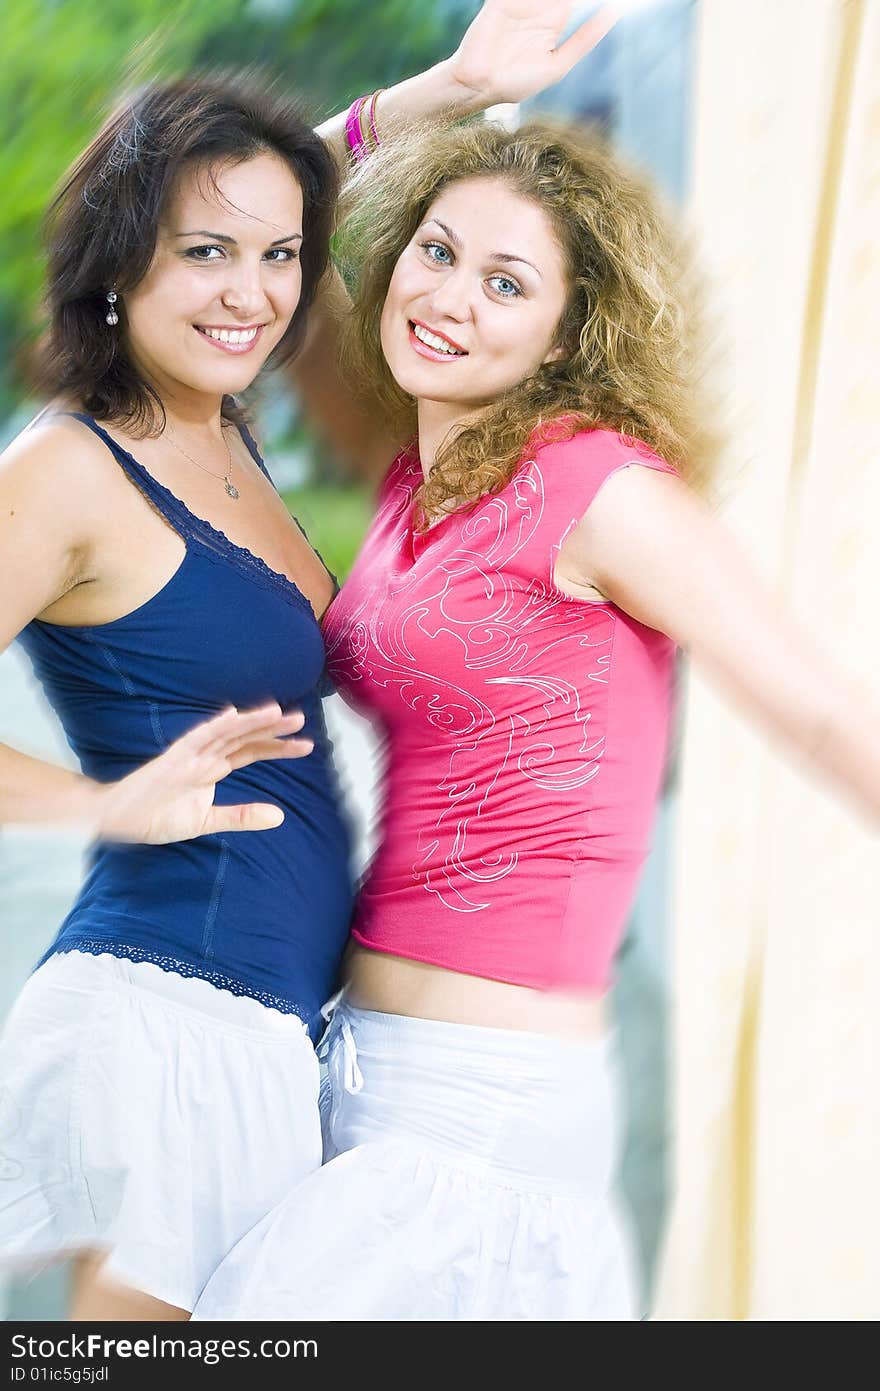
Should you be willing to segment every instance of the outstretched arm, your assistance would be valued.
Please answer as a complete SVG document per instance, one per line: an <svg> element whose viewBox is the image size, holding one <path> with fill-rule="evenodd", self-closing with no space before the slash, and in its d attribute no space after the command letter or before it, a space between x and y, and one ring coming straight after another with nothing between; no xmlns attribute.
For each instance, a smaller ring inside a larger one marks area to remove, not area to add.
<svg viewBox="0 0 880 1391"><path fill-rule="evenodd" d="M451 121L502 103L522 101L556 82L595 47L616 21L614 6L605 6L560 43L573 6L570 0L486 0L453 54L437 65L381 93L375 111L378 129L396 118L415 120L436 117ZM383 420L352 393L339 368L340 320L347 310L348 296L341 279L335 272L328 280L312 312L307 343L291 369L292 379L307 415L344 466L355 476L378 481L402 442L388 437ZM346 113L342 111L318 129L329 145L344 170L349 156L344 136Z"/></svg>
<svg viewBox="0 0 880 1391"><path fill-rule="evenodd" d="M670 635L745 714L838 789L880 830L880 698L837 665L826 651L783 608L754 571L748 559L728 530L686 486L670 476L633 466L610 476L566 544L566 559L576 570L579 582L593 587L637 620Z"/></svg>

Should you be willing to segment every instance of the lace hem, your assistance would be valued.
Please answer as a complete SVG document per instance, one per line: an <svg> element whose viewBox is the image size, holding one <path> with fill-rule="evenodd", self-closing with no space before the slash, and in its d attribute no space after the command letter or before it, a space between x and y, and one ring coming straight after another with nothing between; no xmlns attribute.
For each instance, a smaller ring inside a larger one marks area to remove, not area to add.
<svg viewBox="0 0 880 1391"><path fill-rule="evenodd" d="M144 962L156 965L165 972L176 974L185 979L196 978L207 982L238 997L246 997L286 1015L295 1015L308 1026L312 1018L305 1009L288 998L257 988L204 965L195 965L156 951L116 941L73 937L46 956L61 955L76 951L96 956L106 954L139 963Z"/></svg>

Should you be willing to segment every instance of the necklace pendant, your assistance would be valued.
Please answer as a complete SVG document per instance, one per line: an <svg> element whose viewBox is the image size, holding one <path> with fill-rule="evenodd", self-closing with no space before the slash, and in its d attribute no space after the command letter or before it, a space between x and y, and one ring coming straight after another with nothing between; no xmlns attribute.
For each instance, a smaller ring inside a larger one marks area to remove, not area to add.
<svg viewBox="0 0 880 1391"><path fill-rule="evenodd" d="M225 488L228 496L234 500L238 500L240 495L238 489L233 485L231 481L227 479L225 482Z"/></svg>

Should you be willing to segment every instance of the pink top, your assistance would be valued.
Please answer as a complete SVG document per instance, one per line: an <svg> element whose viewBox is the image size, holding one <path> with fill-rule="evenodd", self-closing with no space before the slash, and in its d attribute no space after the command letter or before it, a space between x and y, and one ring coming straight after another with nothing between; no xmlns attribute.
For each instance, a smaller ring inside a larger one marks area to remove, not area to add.
<svg viewBox="0 0 880 1391"><path fill-rule="evenodd" d="M359 899L352 932L357 941L369 948L467 973L538 988L603 988L632 903L649 839L667 743L674 658L673 641L607 603L571 599L553 584L554 563L562 543L612 472L633 465L675 472L644 445L607 430L592 430L532 449L508 485L467 512L453 513L419 536L412 531L412 498L422 479L418 457L406 450L394 461L379 496L378 511L354 570L324 619L330 671L347 702L376 721L388 740L380 844Z"/></svg>

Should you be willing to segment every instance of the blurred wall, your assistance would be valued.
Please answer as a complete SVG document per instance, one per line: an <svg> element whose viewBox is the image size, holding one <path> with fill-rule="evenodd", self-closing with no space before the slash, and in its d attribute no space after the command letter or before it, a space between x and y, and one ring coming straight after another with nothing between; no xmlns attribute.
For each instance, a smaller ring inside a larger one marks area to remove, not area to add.
<svg viewBox="0 0 880 1391"><path fill-rule="evenodd" d="M694 679L690 693L676 874L677 1112L676 1195L658 1312L669 1319L876 1320L880 1311L880 1109L877 1086L880 1057L880 864L876 828L761 738L703 683ZM868 741L867 716L880 694L880 645L878 641L880 483L875 444L877 381L880 374L880 4L873 0L704 1L700 24L693 215L712 281L725 352L718 354L718 385L730 429L726 454L727 516L757 566L826 652L808 681L828 711L816 741L826 738L836 716L828 671L838 662L863 682ZM744 643L743 663L757 660Z"/></svg>

